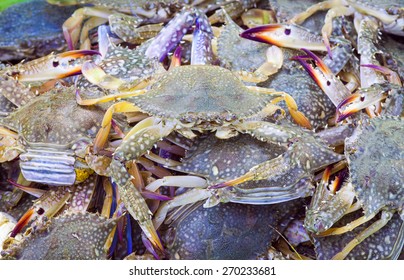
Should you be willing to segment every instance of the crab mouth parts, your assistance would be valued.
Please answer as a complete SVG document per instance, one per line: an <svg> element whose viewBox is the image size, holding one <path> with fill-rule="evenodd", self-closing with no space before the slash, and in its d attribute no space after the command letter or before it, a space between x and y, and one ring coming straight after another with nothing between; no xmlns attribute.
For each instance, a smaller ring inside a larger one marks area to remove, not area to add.
<svg viewBox="0 0 404 280"><path fill-rule="evenodd" d="M54 186L60 186L73 185L76 179L76 175L74 167L75 157L67 151L57 151L38 149L28 149L27 152L20 155L20 166L22 173L26 180Z"/></svg>

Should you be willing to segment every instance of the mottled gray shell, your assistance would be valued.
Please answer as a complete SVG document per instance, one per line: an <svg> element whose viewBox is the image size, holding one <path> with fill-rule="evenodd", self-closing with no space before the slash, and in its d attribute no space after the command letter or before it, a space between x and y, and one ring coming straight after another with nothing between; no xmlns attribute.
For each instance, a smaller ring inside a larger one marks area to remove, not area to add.
<svg viewBox="0 0 404 280"><path fill-rule="evenodd" d="M385 116L366 120L362 125L358 127L353 136L346 140L346 144L345 153L348 160L349 167L352 183L355 189L357 196L363 207L367 216L377 212L382 208L393 210L402 210L404 203L404 141L404 123L402 118Z"/></svg>
<svg viewBox="0 0 404 280"><path fill-rule="evenodd" d="M224 140L219 139L213 134L210 135L198 141L198 143L186 152L186 157L182 160L182 164L175 169L187 173L201 176L207 179L210 184L216 184L223 181L235 178L244 174L251 168L258 164L278 156L285 152L286 148L275 144L262 142L248 135L244 134Z"/></svg>
<svg viewBox="0 0 404 280"><path fill-rule="evenodd" d="M170 119L177 119L186 122L191 122L195 121L199 122L214 121L218 123L229 122L233 120L246 118L255 114L262 110L269 102L273 97L267 94L259 94L246 88L242 82L230 71L222 67L209 65L189 65L173 68L158 80L146 94L138 96L132 98L132 102L138 106L144 111L152 115Z"/></svg>
<svg viewBox="0 0 404 280"><path fill-rule="evenodd" d="M220 204L212 208L205 209L201 206L192 212L185 212L184 216L180 217L170 225L164 236L165 242L170 259L256 259L256 257L266 251L273 241L277 239L279 235L276 230L280 232L285 229L288 223L298 211L303 210L303 200L294 200L296 201L272 205L247 205L228 203L224 204Z"/></svg>
<svg viewBox="0 0 404 280"><path fill-rule="evenodd" d="M226 18L226 24L223 28L217 41L217 48L218 56L221 65L234 71L242 70L250 72L254 72L261 65L266 62L266 52L269 46L261 43L250 40L246 40L238 35L244 30L233 21Z"/></svg>
<svg viewBox="0 0 404 280"><path fill-rule="evenodd" d="M224 140L219 139L213 134L202 140L201 142L190 151L188 151L186 157L182 160L182 164L175 169L187 173L202 176L208 180L209 186L233 179L243 175L256 165L275 158L286 152L287 148L271 143L266 143L244 134ZM237 185L232 188L228 199L233 202L253 204L271 204L307 196L311 193L311 184L310 179L306 172L300 168L292 168L287 174L274 175L270 179L255 181L251 181Z"/></svg>
<svg viewBox="0 0 404 280"><path fill-rule="evenodd" d="M0 60L19 60L23 59L41 57L55 51L62 51L68 47L64 39L62 29L62 24L74 11L78 7L62 7L48 4L46 1L36 0L25 3L21 3L13 6L0 13Z"/></svg>
<svg viewBox="0 0 404 280"><path fill-rule="evenodd" d="M46 143L58 145L70 145L80 139L86 139L91 140L96 134L101 124L105 110L102 106L81 106L77 104L74 87L62 88L53 89L53 90L36 98L22 107L15 111L5 118L0 120L0 124L17 132L19 136L29 143Z"/></svg>
<svg viewBox="0 0 404 280"><path fill-rule="evenodd" d="M75 260L94 259L106 259L107 255L103 248L109 234L116 224L118 220L107 219L96 214L86 212L78 214L67 214L51 220L49 227L35 231L20 244L13 247L1 254L7 258L12 258L34 260L46 260L44 259L56 260L77 259Z"/></svg>

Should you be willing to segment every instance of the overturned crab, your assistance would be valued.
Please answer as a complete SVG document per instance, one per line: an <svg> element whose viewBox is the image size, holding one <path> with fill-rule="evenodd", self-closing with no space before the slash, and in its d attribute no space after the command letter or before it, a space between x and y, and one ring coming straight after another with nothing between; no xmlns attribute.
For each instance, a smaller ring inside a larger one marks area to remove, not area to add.
<svg viewBox="0 0 404 280"><path fill-rule="evenodd" d="M75 89L71 87L60 87L52 90L32 100L8 116L0 120L2 140L1 157L2 162L11 160L19 156L22 173L27 180L53 185L71 185L83 181L94 171L88 166L90 158L85 158L88 154L87 150L101 124L105 109L101 106L82 107L77 104L75 98Z"/></svg>

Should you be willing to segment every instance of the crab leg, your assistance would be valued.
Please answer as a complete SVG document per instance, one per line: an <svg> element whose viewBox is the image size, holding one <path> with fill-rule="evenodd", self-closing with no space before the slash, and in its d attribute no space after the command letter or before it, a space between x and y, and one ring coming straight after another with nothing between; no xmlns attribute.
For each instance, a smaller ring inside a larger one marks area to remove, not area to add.
<svg viewBox="0 0 404 280"><path fill-rule="evenodd" d="M337 17L344 16L348 16L352 15L355 11L355 9L351 7L344 6L344 1L338 1L333 0L329 1L325 1L314 5L310 7L305 11L293 17L289 22L296 24L300 24L304 22L304 21L315 13L319 11L325 10L329 10L326 15L325 19L325 23L322 28L322 33L323 41L327 49L329 56L332 57L329 41L328 39L332 32L332 20Z"/></svg>
<svg viewBox="0 0 404 280"><path fill-rule="evenodd" d="M85 50L90 50L91 48L91 44L90 40L88 36L90 30L96 27L104 24L108 22L108 19L103 18L99 17L92 17L84 23L81 30L80 38L79 43L80 41L80 49Z"/></svg>
<svg viewBox="0 0 404 280"><path fill-rule="evenodd" d="M88 30L90 29L85 28L84 31L79 31L81 30L81 26L83 22L86 17L95 17L99 19L94 22L99 21L100 25L108 21L108 16L112 13L108 9L89 7L85 7L76 10L69 19L64 22L62 27L64 36L68 45L69 49L74 49L74 47L78 41L80 37L83 38L88 38ZM97 25L92 26L96 27ZM83 43L83 41L80 42Z"/></svg>
<svg viewBox="0 0 404 280"><path fill-rule="evenodd" d="M292 23L300 24L304 22L307 19L316 13L316 12L330 9L342 3L342 1L340 0L327 0L329 1L324 1L313 5L311 6L303 12L294 16L293 18L289 20Z"/></svg>
<svg viewBox="0 0 404 280"><path fill-rule="evenodd" d="M270 24L268 25L258 26L247 30L241 33L240 36L247 39L264 43L271 44L281 47L296 49L306 48L315 51L327 51L326 47L323 43L321 37L317 35L312 33L306 29L302 27L296 25L288 24Z"/></svg>
<svg viewBox="0 0 404 280"><path fill-rule="evenodd" d="M110 106L106 112L102 121L100 130L98 132L96 137L94 141L94 150L96 153L102 149L107 141L109 133L111 129L112 122L112 118L114 113L119 113L132 112L139 111L139 108L132 104L132 103L124 101L121 101Z"/></svg>
<svg viewBox="0 0 404 280"><path fill-rule="evenodd" d="M318 234L318 236L322 236L339 235L347 232L352 230L358 226L359 226L373 219L376 214L376 213L369 216L363 216L351 222L344 226L337 228L330 228L327 230Z"/></svg>
<svg viewBox="0 0 404 280"><path fill-rule="evenodd" d="M196 176L167 176L163 178L156 180L148 185L146 186L146 190L153 192L154 192L162 186L174 186L178 187L195 188L203 188L207 187L207 183L206 180Z"/></svg>
<svg viewBox="0 0 404 280"><path fill-rule="evenodd" d="M183 36L187 33L189 28L194 24L196 15L194 10L184 10L175 16L161 31L153 40L153 41L148 48L144 54L149 58L156 58L161 61L165 58L168 53L180 42Z"/></svg>
<svg viewBox="0 0 404 280"><path fill-rule="evenodd" d="M337 259L341 260L345 258L354 248L368 237L378 231L386 225L391 219L393 215L392 213L383 211L380 220L377 221L357 235L354 239L345 246L341 252L335 255L332 259Z"/></svg>
<svg viewBox="0 0 404 280"><path fill-rule="evenodd" d="M199 188L197 189L192 189L176 197L172 200L162 203L157 212L155 213L153 221L154 226L158 229L164 221L166 217L168 212L173 208L189 204L204 200L211 196L211 191L204 189Z"/></svg>
<svg viewBox="0 0 404 280"><path fill-rule="evenodd" d="M132 183L131 176L125 168L125 162L138 158L152 148L155 143L161 138L165 137L174 129L175 125L165 125L160 122L156 124L156 119L151 117L138 123L125 137L122 141L121 145L115 150L110 167L111 177L116 184L121 198L130 214L139 224L146 236L154 246L162 250L163 248L156 231L151 221L152 214L140 192Z"/></svg>
<svg viewBox="0 0 404 280"><path fill-rule="evenodd" d="M247 86L250 90L261 93L278 95L282 95L278 98L275 98L271 103L275 104L282 100L285 101L288 108L290 114L295 121L295 122L301 126L306 128L311 129L311 125L309 121L304 115L303 113L299 111L296 103L292 97L288 94L284 92L278 92L271 89L264 88L252 86Z"/></svg>

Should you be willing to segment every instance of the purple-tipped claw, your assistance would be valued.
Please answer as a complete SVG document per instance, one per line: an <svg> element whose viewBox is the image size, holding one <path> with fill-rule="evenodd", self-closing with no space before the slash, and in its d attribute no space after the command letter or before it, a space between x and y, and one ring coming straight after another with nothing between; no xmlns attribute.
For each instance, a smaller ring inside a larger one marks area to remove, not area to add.
<svg viewBox="0 0 404 280"><path fill-rule="evenodd" d="M278 36L274 33L279 30L283 28L283 25L279 24L267 24L269 25L264 25L251 28L246 30L240 34L240 37L251 40L264 43L280 46L279 40L277 40Z"/></svg>
<svg viewBox="0 0 404 280"><path fill-rule="evenodd" d="M320 58L311 51L305 48L300 49L305 52L306 52L307 55L314 60L316 64L321 70L323 72L326 74L331 74L332 72L330 70L324 63Z"/></svg>
<svg viewBox="0 0 404 280"><path fill-rule="evenodd" d="M319 77L318 77L313 68L313 67L304 60L297 57L296 58L306 71L316 83L320 85Z"/></svg>
<svg viewBox="0 0 404 280"><path fill-rule="evenodd" d="M346 104L351 104L355 102L360 101L362 97L361 96L360 94L352 94L347 98L342 101L337 107L337 117L336 121L337 123L340 122L345 119L357 112L363 108L359 106L353 106L350 108L346 108L345 110L341 111L340 110L342 107L348 105Z"/></svg>

